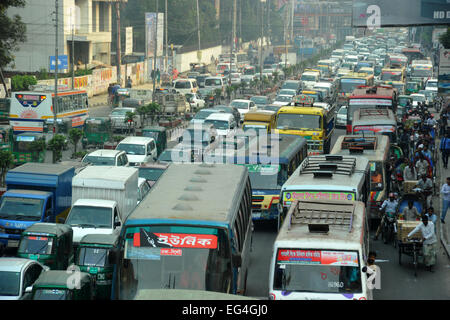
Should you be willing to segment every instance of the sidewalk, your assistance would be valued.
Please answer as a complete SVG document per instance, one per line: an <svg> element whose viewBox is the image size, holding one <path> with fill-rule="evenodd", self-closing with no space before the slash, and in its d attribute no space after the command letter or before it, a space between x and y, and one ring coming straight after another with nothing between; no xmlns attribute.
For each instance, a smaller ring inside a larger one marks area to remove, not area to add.
<svg viewBox="0 0 450 320"><path fill-rule="evenodd" d="M439 229L441 242L443 246L447 253L448 257L450 257L450 247L449 243L450 227L450 222L448 218L446 218L446 223L444 224L440 221L442 202L442 198L440 194L440 190L443 184L446 183L446 178L450 176L450 169L446 169L443 167L443 163L441 159L439 159L438 164L438 173L439 179L437 179L436 192L439 193L439 203L436 207L440 210L435 209L436 214L438 217L437 221L439 225L438 227ZM438 156L441 157L440 151ZM437 144L438 149L440 144Z"/></svg>
<svg viewBox="0 0 450 320"><path fill-rule="evenodd" d="M91 108L100 106L104 106L108 105L108 95L109 94L105 93L104 94L96 95L90 98L89 99L89 107ZM150 82L138 85L132 87L132 89L143 89L152 90L153 88L153 83L151 82Z"/></svg>

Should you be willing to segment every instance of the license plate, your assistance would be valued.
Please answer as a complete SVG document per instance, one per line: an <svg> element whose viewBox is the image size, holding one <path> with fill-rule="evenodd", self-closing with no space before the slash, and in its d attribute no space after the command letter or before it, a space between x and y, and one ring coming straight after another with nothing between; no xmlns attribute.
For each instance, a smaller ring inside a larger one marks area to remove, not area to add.
<svg viewBox="0 0 450 320"><path fill-rule="evenodd" d="M261 213L260 212L256 213L253 212L252 214L252 218L256 218L257 219L261 217Z"/></svg>
<svg viewBox="0 0 450 320"><path fill-rule="evenodd" d="M19 245L19 241L17 240L8 240L7 246L10 247L18 247Z"/></svg>

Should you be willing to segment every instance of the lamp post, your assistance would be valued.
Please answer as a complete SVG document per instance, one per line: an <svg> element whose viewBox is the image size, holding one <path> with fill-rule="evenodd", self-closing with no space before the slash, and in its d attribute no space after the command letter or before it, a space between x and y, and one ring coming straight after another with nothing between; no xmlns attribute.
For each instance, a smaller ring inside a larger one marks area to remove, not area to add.
<svg viewBox="0 0 450 320"><path fill-rule="evenodd" d="M263 47L263 8L263 4L267 3L266 2L266 0L260 0L261 14L260 13L261 21L261 26L260 45L260 57L259 61L260 67L260 94L262 94L262 86L263 82L262 75L262 68L263 60L262 62L263 51L262 53Z"/></svg>

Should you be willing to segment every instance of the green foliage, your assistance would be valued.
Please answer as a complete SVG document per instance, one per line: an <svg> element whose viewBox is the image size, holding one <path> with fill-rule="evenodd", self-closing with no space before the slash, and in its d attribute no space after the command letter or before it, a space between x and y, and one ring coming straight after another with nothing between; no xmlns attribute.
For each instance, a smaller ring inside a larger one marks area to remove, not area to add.
<svg viewBox="0 0 450 320"><path fill-rule="evenodd" d="M80 76L90 75L92 74L92 70L88 69L88 70L83 69L79 69L75 71L74 74L75 77Z"/></svg>
<svg viewBox="0 0 450 320"><path fill-rule="evenodd" d="M69 137L69 141L73 144L74 148L74 153L78 152L77 151L77 145L83 135L83 131L77 128L71 128L68 133Z"/></svg>
<svg viewBox="0 0 450 320"><path fill-rule="evenodd" d="M0 181L1 185L4 185L5 177L7 170L12 167L14 163L14 159L13 155L11 151L4 150L0 150Z"/></svg>
<svg viewBox="0 0 450 320"><path fill-rule="evenodd" d="M53 151L53 163L55 163L61 160L62 156L62 150L65 148L66 144L66 138L64 135L56 134L48 143L47 148L52 151Z"/></svg>
<svg viewBox="0 0 450 320"><path fill-rule="evenodd" d="M439 38L440 43L444 46L445 49L450 49L450 26L448 29L447 27L447 32L441 35Z"/></svg>
<svg viewBox="0 0 450 320"><path fill-rule="evenodd" d="M114 142L118 142L122 141L125 137L123 136L114 136L113 138Z"/></svg>
<svg viewBox="0 0 450 320"><path fill-rule="evenodd" d="M84 150L83 151L75 152L72 154L72 158L83 158L86 154L90 153L88 151Z"/></svg>
<svg viewBox="0 0 450 320"><path fill-rule="evenodd" d="M36 78L39 80L44 80L49 79L53 76L50 76L45 68L41 68L37 74L36 73Z"/></svg>
<svg viewBox="0 0 450 320"><path fill-rule="evenodd" d="M30 146L30 150L32 153L32 158L33 162L37 162L39 159L39 153L40 153L46 149L46 143L44 139L39 139L31 142Z"/></svg>
<svg viewBox="0 0 450 320"><path fill-rule="evenodd" d="M37 80L34 76L24 75L16 75L12 77L11 81L12 91L19 91L28 90L29 85L33 85L37 84Z"/></svg>
<svg viewBox="0 0 450 320"><path fill-rule="evenodd" d="M20 8L25 6L26 0L2 0L0 3L0 68L2 68L14 61L14 57L13 52L18 50L18 45L26 41L26 26L19 15L9 16L6 9L14 7Z"/></svg>

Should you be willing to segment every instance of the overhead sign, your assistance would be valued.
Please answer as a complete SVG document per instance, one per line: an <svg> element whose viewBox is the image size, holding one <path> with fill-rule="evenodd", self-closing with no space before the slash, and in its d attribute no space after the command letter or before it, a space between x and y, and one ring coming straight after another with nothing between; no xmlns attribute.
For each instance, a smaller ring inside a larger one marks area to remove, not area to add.
<svg viewBox="0 0 450 320"><path fill-rule="evenodd" d="M68 69L68 56L66 55L58 55L58 71L61 70ZM55 69L55 56L50 56L50 71L54 71Z"/></svg>
<svg viewBox="0 0 450 320"><path fill-rule="evenodd" d="M126 38L125 43L125 55L131 55L133 51L133 27L126 27L125 30L125 34Z"/></svg>
<svg viewBox="0 0 450 320"><path fill-rule="evenodd" d="M365 27L372 30L380 27L403 26L432 25L444 25L450 23L450 6L447 0L398 0L394 1L390 0L353 0L352 27Z"/></svg>

